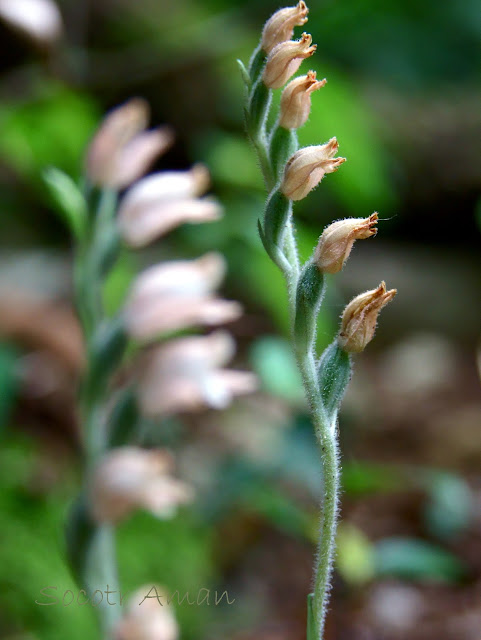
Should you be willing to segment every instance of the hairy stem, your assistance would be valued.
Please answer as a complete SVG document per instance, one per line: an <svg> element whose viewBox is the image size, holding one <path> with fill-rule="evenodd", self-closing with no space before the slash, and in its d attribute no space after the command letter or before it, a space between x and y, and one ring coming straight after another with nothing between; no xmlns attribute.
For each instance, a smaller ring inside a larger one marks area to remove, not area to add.
<svg viewBox="0 0 481 640"><path fill-rule="evenodd" d="M323 502L321 508L321 519L319 543L314 576L313 612L317 631L317 637L308 640L321 640L324 636L324 626L328 605L330 586L330 581L334 557L339 495L339 481L340 471L337 440L335 430L335 424L331 424L321 402L315 362L314 350L311 346L306 352L296 354L310 408L321 456L323 472Z"/></svg>
<svg viewBox="0 0 481 640"><path fill-rule="evenodd" d="M320 450L323 470L323 503L321 507L321 521L318 552L314 574L314 593L309 597L308 640L322 640L324 636L324 628L328 602L336 536L340 469L338 457L338 447L335 429L335 417L330 418L323 405L316 364L315 343L315 322L324 291L324 283L321 282L320 297L311 312L314 313L312 330L308 335L296 336L295 325L298 299L297 295L301 272L296 240L290 213L285 228L283 244L288 266L284 267L278 262L286 280L289 300L290 315L297 362L302 378ZM253 141L267 190L269 194L275 187L277 174L282 175L283 165L275 168L276 158L272 158L268 152L266 130L267 106L258 133ZM289 132L289 142L294 152L297 148L297 137L294 132ZM280 132L286 137L288 133Z"/></svg>

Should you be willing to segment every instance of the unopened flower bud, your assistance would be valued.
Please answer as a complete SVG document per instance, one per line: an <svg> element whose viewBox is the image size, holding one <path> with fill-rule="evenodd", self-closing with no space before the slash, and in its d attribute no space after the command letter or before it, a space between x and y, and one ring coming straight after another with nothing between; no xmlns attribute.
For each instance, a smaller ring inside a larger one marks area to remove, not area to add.
<svg viewBox="0 0 481 640"><path fill-rule="evenodd" d="M316 80L316 71L309 71L307 75L299 77L291 81L285 88L282 93L280 107L280 113L279 126L288 129L297 129L305 124L309 116L311 105L311 94L315 91L323 87L327 82L326 78L320 81Z"/></svg>
<svg viewBox="0 0 481 640"><path fill-rule="evenodd" d="M281 192L288 198L295 201L303 199L313 189L319 184L325 174L335 172L346 159L341 157L335 158L334 157L338 150L338 143L336 138L332 138L328 143L318 146L309 146L301 149L294 154L287 162L282 182L280 188Z"/></svg>
<svg viewBox="0 0 481 640"><path fill-rule="evenodd" d="M331 224L325 229L320 238L314 254L314 261L321 272L326 273L334 274L340 271L348 258L355 240L368 238L377 234L377 228L378 214L374 213L369 217L364 219L360 218L350 218L338 221Z"/></svg>
<svg viewBox="0 0 481 640"><path fill-rule="evenodd" d="M282 42L274 47L267 60L263 75L263 81L266 86L271 89L277 89L283 87L294 73L298 70L303 59L310 57L315 51L318 45L312 45L312 36L304 32L300 40Z"/></svg>
<svg viewBox="0 0 481 640"><path fill-rule="evenodd" d="M305 3L301 0L297 6L284 8L276 11L266 23L263 30L261 44L263 50L269 54L275 46L283 42L291 40L295 26L303 26L307 21L308 8Z"/></svg>
<svg viewBox="0 0 481 640"><path fill-rule="evenodd" d="M348 304L343 313L341 323L341 328L338 337L338 342L341 348L346 352L355 353L363 351L366 346L372 339L374 335L376 327L378 315L382 308L390 302L397 293L397 289L386 290L385 282L381 282L378 288L361 294L356 297Z"/></svg>

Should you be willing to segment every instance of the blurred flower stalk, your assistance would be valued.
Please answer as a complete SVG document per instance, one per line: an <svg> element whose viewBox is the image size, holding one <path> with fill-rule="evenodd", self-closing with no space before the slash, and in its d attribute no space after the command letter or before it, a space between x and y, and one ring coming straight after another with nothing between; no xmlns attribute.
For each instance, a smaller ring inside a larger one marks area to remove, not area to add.
<svg viewBox="0 0 481 640"><path fill-rule="evenodd" d="M168 451L140 448L139 443L143 420L207 408L225 408L236 395L252 392L256 383L251 373L225 368L235 352L233 339L224 329L205 335L184 336L185 330L219 326L240 317L240 304L220 298L216 292L225 274L224 257L214 252L194 260L173 261L151 266L134 278L123 306L114 313L106 311L105 284L114 270L124 247L140 249L181 224L207 222L218 219L222 213L219 202L203 195L209 187L208 169L200 165L186 171L162 172L141 178L158 156L172 144L173 133L167 128L148 130L149 108L143 100L133 99L109 113L91 141L86 157L84 186L80 189L68 176L53 168L46 172L45 180L70 225L75 245L74 290L87 353L87 363L80 390L79 413L84 443L84 486L71 514L67 534L69 560L81 587L90 594L103 585L118 588L114 527L140 507L160 518L172 518L178 507L192 500L192 488L173 476L174 462ZM172 615L133 605L123 619L120 607L99 607L103 638L172 640L178 633Z"/></svg>
<svg viewBox="0 0 481 640"><path fill-rule="evenodd" d="M337 417L341 402L351 376L351 354L361 352L374 336L379 311L396 295L396 290L387 291L383 281L376 289L360 294L348 304L343 314L338 335L319 357L316 351L316 325L326 287L325 274L335 274L342 269L356 240L368 238L376 234L378 218L376 212L367 218L339 220L329 225L322 234L311 258L304 265L299 262L292 212L294 202L304 199L321 181L324 176L338 170L346 159L337 156L338 143L335 137L326 143L299 149L296 130L305 124L309 117L312 93L326 86L326 80L317 80L315 71L291 80L305 58L312 56L316 49L309 34L303 33L299 40L292 40L294 28L307 22L308 8L302 0L296 6L284 8L274 13L264 26L260 43L252 55L248 68L238 61L246 89L245 113L247 134L257 153L268 195L263 220L259 222L259 231L265 250L285 276L290 306L293 344L304 385L320 450L323 468L323 498L319 545L314 571L314 592L308 596L307 640L323 640L328 603L338 515L340 463L338 450ZM271 130L267 126L273 90L283 88L280 101L280 113Z"/></svg>

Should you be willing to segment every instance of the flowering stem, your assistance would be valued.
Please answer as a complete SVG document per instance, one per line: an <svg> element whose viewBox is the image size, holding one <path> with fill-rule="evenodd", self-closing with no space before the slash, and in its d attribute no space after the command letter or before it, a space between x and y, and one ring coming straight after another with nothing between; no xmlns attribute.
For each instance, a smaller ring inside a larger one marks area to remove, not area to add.
<svg viewBox="0 0 481 640"><path fill-rule="evenodd" d="M99 197L86 239L77 254L75 268L75 288L77 304L82 323L87 352L87 365L80 393L80 417L84 439L84 493L87 493L90 473L108 447L107 426L107 397L109 376L118 359L112 352L112 344L119 345L118 349L123 350L123 342L117 338L120 332L115 322L107 317L103 303L103 286L105 278L115 259L118 241L115 226L114 216L116 205L116 193L110 190L104 190ZM82 512L73 536L74 544L73 553L81 558L77 573L78 580L91 596L98 589L103 590L107 584L114 590L118 584L114 529L109 525L96 525L87 513ZM97 608L103 635L107 637L120 614L120 609L103 602ZM83 527L88 533L83 539L79 532Z"/></svg>
<svg viewBox="0 0 481 640"><path fill-rule="evenodd" d="M257 113L262 112L262 118L257 117L256 135L251 137L255 147L267 190L270 194L267 202L264 226L261 230L266 250L282 271L286 280L296 357L308 401L322 460L324 497L321 509L321 521L320 538L315 568L314 593L309 595L308 640L322 640L327 609L331 574L334 557L340 473L335 426L337 413L327 413L322 398L322 382L319 378L316 363L315 342L316 322L325 289L325 284L318 269L308 262L301 272L292 219L292 202L286 207L281 192L274 189L277 180L281 178L283 169L289 153L294 153L298 147L296 132L286 131L275 131L271 138L270 154L267 148L266 121L270 98L270 94L263 109L256 104ZM254 119L248 105L248 124ZM283 224L282 235L278 230L279 224ZM274 241L281 237L281 246Z"/></svg>

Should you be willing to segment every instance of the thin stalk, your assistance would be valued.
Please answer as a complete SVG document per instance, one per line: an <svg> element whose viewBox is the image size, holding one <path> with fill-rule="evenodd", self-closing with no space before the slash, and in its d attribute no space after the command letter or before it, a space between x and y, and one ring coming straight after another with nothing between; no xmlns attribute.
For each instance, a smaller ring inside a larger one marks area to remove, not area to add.
<svg viewBox="0 0 481 640"><path fill-rule="evenodd" d="M95 333L106 319L106 315L103 303L103 292L104 274L102 269L108 249L109 237L113 230L112 220L115 209L116 195L114 191L106 190L101 194L92 223L88 241L79 251L75 267L75 281L78 307L81 313L88 356L88 363L80 395L80 412L85 440L84 474L86 483L99 458L103 455L108 447L106 418L107 414L106 408L108 387L107 380L98 381L95 375L97 365L94 344ZM102 591L108 586L114 590L118 583L114 528L109 525L102 524L93 528L84 568L84 586L91 594L98 589ZM120 608L103 603L97 607L103 636L107 638L120 615Z"/></svg>
<svg viewBox="0 0 481 640"><path fill-rule="evenodd" d="M314 592L308 601L308 640L323 640L330 586L330 582L334 557L339 495L339 481L340 471L335 426L329 419L322 403L317 372L314 335L307 345L297 347L295 336L293 335L297 361L309 405L321 457L323 472L323 503L321 507L321 518L319 542L314 574ZM291 269L282 269L286 280L289 300L291 323L293 328L296 311L296 297L300 274L300 266L296 241L292 221L289 217L285 232L284 238L285 254ZM276 182L276 173L267 149L266 116L254 143L267 191L270 193ZM297 146L297 135L295 141Z"/></svg>
<svg viewBox="0 0 481 640"><path fill-rule="evenodd" d="M335 435L324 438L317 436L321 448L323 464L323 479L324 497L321 522L321 532L316 563L313 605L314 616L318 629L318 638L323 638L331 584L331 577L335 552L340 480L340 470L337 439Z"/></svg>
<svg viewBox="0 0 481 640"><path fill-rule="evenodd" d="M93 594L97 590L105 591L105 589L118 592L118 581L115 540L115 530L113 526L108 524L103 524L96 527L92 538L89 559L87 586L89 594ZM102 635L103 638L110 638L112 630L120 617L121 607L117 604L109 603L108 596L97 606Z"/></svg>
<svg viewBox="0 0 481 640"><path fill-rule="evenodd" d="M314 590L312 606L316 627L318 631L317 639L322 640L329 597L331 573L334 557L340 482L340 469L335 425L331 424L321 403L313 348L311 347L304 353L297 353L297 359L310 409L322 461L323 475L323 501L321 509L321 518L319 542L314 575Z"/></svg>

